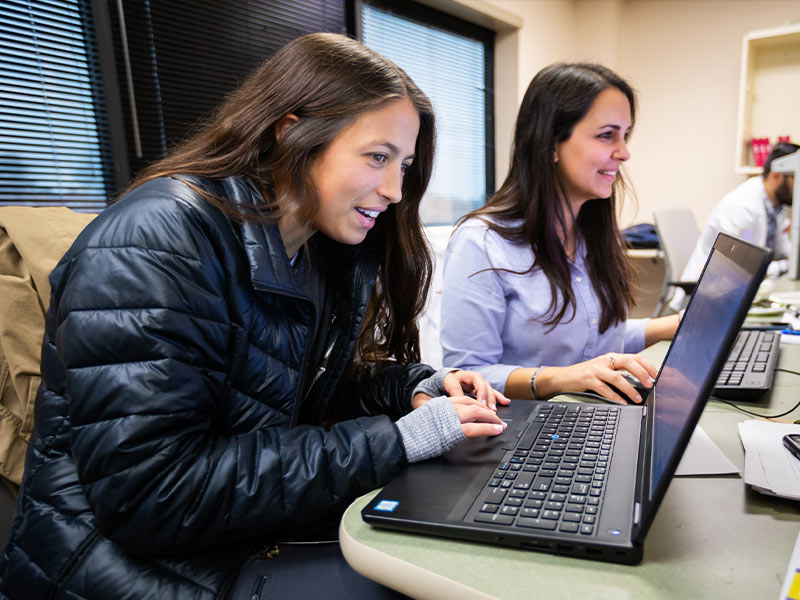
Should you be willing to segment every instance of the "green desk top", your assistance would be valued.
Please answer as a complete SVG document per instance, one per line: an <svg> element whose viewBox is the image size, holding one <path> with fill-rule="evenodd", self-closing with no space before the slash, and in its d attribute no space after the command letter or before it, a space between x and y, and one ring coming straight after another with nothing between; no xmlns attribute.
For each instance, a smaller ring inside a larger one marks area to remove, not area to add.
<svg viewBox="0 0 800 600"><path fill-rule="evenodd" d="M364 523L359 512L375 493L357 499L345 513L340 530L343 552L357 571L416 598L532 598L601 599L682 598L746 599L777 598L800 527L800 503L763 495L750 490L739 476L674 477L646 539L644 558L639 566L627 566L515 549L375 529ZM738 433L738 423L750 417L721 402L710 401L699 424L736 466L743 469L744 455ZM758 403L741 405L749 410L767 415L787 410L800 400L800 376L777 372L771 393ZM782 345L778 367L800 371L800 346ZM650 359L663 357L665 345L644 352ZM800 410L795 410L788 418L800 418Z"/></svg>

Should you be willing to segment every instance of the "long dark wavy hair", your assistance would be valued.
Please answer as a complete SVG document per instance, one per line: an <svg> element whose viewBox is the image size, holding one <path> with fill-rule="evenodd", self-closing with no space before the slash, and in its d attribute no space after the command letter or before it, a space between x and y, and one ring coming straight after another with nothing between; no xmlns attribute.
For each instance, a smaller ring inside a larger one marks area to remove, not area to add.
<svg viewBox="0 0 800 600"><path fill-rule="evenodd" d="M420 122L413 163L406 170L402 185L402 201L389 207L366 237L366 242L377 254L380 261L379 273L358 342L357 359L369 361L393 358L401 362L420 361L419 338L416 320L425 305L433 265L419 214L420 202L430 180L434 158L435 124L431 101L397 65L357 41L342 35L318 33L296 38L260 66L225 101L212 116L163 159L146 168L132 184L132 188L157 177L191 173L216 180L231 176L245 176L259 186L269 206L268 214L246 214L233 203L198 189L203 197L233 218L259 222L275 222L285 215L296 214L302 222L311 222L318 209L318 192L310 175L312 166L336 136L363 113L381 108L388 102L407 98L418 111ZM290 113L300 118L277 142L275 124Z"/></svg>
<svg viewBox="0 0 800 600"><path fill-rule="evenodd" d="M533 79L525 93L516 123L509 173L502 186L485 205L461 218L459 224L470 218L480 218L492 230L511 242L531 245L535 261L525 273L540 268L551 284L551 304L542 320L550 328L566 319L571 320L575 315L576 299L571 284L569 261L562 239L566 228L567 211L571 211L563 184L559 180L555 159L556 146L570 137L576 124L587 114L599 93L608 88L616 88L627 97L634 120L636 103L634 91L623 79L604 66L587 63L557 63L544 68ZM632 287L636 278L626 254L616 218L617 198L621 188L629 188L620 171L610 198L589 200L583 204L574 220L576 233L585 242L587 267L593 287L599 298L602 309L600 332L625 319L629 306L633 305ZM509 223L520 220L521 224Z"/></svg>

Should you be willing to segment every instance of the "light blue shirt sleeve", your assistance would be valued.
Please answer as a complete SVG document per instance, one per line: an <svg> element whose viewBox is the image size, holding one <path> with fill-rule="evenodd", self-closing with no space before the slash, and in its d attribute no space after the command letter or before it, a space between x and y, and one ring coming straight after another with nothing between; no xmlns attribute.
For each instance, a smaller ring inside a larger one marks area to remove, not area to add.
<svg viewBox="0 0 800 600"><path fill-rule="evenodd" d="M646 328L649 318L641 318L637 319L630 319L625 322L625 327L624 353L638 353L646 347Z"/></svg>

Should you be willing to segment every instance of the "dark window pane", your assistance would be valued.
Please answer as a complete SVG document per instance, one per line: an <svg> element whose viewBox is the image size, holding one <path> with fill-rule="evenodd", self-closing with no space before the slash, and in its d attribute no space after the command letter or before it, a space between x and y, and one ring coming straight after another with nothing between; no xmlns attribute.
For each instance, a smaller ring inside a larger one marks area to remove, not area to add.
<svg viewBox="0 0 800 600"><path fill-rule="evenodd" d="M94 34L94 26L87 3L81 0L39 1L4 0L0 7L0 205L68 205L77 209L100 210L105 206L113 181L110 152L105 133L105 113Z"/></svg>
<svg viewBox="0 0 800 600"><path fill-rule="evenodd" d="M135 175L143 166L164 156L170 147L184 138L192 125L210 113L245 77L258 64L294 38L314 31L345 32L345 0L237 0L162 0L158 1L122 0L123 12L119 13L115 1L111 11L118 79L120 83L131 175ZM128 86L128 76L124 58L127 49L132 86ZM131 99L135 101L137 128L133 127ZM127 39L127 46L122 41L123 28Z"/></svg>

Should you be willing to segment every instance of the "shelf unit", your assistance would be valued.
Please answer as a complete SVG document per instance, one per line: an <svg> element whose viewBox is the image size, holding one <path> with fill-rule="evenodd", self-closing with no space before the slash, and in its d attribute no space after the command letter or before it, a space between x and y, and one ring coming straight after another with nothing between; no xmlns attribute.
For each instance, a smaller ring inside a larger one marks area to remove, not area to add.
<svg viewBox="0 0 800 600"><path fill-rule="evenodd" d="M779 135L790 135L793 142L800 142L800 113L797 100L800 96L800 24L793 24L773 29L750 32L743 37L739 93L737 133L736 173L753 174L761 173L762 168L755 166L750 140L754 137L768 137L773 145Z"/></svg>

